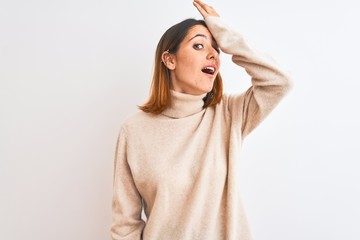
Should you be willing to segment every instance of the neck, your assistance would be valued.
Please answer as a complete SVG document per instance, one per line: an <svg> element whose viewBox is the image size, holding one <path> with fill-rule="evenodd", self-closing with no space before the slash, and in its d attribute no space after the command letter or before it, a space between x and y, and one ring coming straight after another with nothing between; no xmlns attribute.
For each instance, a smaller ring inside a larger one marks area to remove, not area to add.
<svg viewBox="0 0 360 240"><path fill-rule="evenodd" d="M204 102L203 98L204 99L206 95L206 92L205 94L197 95L193 95L182 93L177 92L173 90L170 90L171 98L171 106L165 109L161 114L171 118L182 118L190 116L200 112L203 110Z"/></svg>

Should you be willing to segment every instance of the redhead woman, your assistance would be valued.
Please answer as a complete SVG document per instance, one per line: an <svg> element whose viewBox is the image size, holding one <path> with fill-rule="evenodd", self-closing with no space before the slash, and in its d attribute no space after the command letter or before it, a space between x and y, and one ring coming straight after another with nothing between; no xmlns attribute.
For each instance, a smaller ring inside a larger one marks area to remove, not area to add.
<svg viewBox="0 0 360 240"><path fill-rule="evenodd" d="M238 184L238 165L242 141L271 111L287 93L291 85L288 75L270 58L251 49L240 34L225 26L214 9L201 1L195 0L194 5L204 18L204 20L187 19L169 28L160 39L156 50L154 71L149 99L140 107L141 111L130 117L122 124L117 145L114 169L113 208L113 223L111 229L112 240L252 240L241 199ZM233 62L239 67L243 67L251 77L251 85L246 92L232 95L224 94L220 72L220 52L232 55Z"/></svg>

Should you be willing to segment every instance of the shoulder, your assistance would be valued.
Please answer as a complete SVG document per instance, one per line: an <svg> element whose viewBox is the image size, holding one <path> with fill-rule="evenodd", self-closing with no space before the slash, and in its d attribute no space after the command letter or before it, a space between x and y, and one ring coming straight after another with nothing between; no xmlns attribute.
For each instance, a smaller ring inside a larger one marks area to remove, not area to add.
<svg viewBox="0 0 360 240"><path fill-rule="evenodd" d="M223 105L222 106L227 108L231 107L235 105L238 106L242 104L244 99L244 97L246 94L246 92L242 92L244 93L224 93L222 97L222 99L219 106Z"/></svg>
<svg viewBox="0 0 360 240"><path fill-rule="evenodd" d="M157 115L149 113L146 113L142 111L137 111L137 112L129 116L122 122L121 127L121 131L125 133L129 133L141 131L143 129L152 125L152 123L157 117Z"/></svg>

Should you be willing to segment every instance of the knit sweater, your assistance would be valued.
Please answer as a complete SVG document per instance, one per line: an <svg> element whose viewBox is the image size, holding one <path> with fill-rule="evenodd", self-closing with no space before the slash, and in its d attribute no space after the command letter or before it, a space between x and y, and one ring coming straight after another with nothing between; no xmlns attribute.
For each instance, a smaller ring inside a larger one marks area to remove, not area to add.
<svg viewBox="0 0 360 240"><path fill-rule="evenodd" d="M234 63L244 68L251 77L252 86L245 93L230 95L224 94L222 99L217 105L203 109L205 95L190 95L171 91L171 106L158 115L140 111L127 119L122 125L118 140L114 169L113 208L113 222L111 230L112 239L121 240L250 240L251 236L240 196L238 178L238 165L241 154L240 150L243 139L261 122L278 103L288 91L291 85L288 75L270 58L249 48L241 35L231 30L221 22L218 17L209 17L204 20L222 51L231 55ZM143 209L147 220L141 218Z"/></svg>

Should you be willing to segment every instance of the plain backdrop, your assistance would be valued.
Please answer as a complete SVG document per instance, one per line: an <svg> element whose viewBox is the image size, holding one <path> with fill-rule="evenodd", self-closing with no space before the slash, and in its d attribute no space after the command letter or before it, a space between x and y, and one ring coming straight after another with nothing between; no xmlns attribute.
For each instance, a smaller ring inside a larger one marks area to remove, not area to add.
<svg viewBox="0 0 360 240"><path fill-rule="evenodd" d="M190 0L173 1L157 0L148 1L98 0L32 0L0 0L0 239L5 240L87 240L110 239L112 179L114 150L118 131L125 118L137 111L137 105L142 104L148 96L156 44L165 30L174 24L188 17L201 18ZM245 35L254 47L271 55L292 72L295 85L291 92L262 124L245 140L239 173L245 205L255 240L359 240L360 236L359 139L359 79L360 6L357 0L328 1L322 0L287 1L283 0L266 1L212 0L208 3L214 6L228 25ZM229 56L222 54L222 71L226 92L243 92L250 86L250 80L243 70L232 63Z"/></svg>

